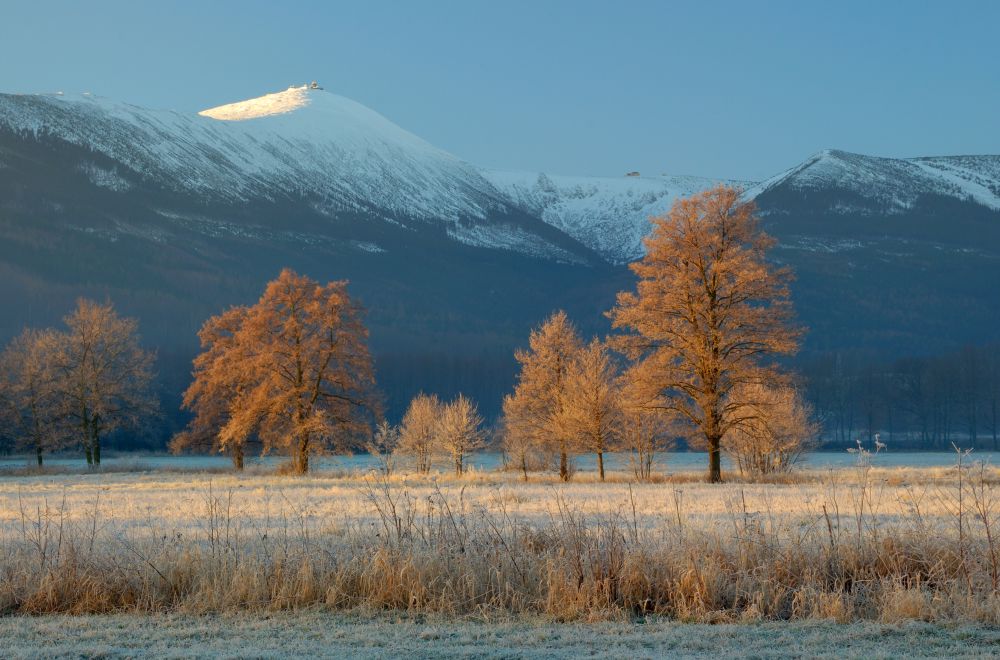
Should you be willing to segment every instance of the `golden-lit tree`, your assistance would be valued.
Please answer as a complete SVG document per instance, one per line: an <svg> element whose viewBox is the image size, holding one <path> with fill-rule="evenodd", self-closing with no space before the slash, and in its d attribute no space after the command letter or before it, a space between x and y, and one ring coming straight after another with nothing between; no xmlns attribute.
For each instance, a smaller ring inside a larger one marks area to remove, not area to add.
<svg viewBox="0 0 1000 660"><path fill-rule="evenodd" d="M395 471L397 451L400 434L399 427L390 424L384 419L377 424L371 437L365 444L365 448L371 457L377 462L380 473L387 477L391 476Z"/></svg>
<svg viewBox="0 0 1000 660"><path fill-rule="evenodd" d="M521 367L514 393L504 400L505 433L521 434L521 441L539 447L551 448L559 457L559 473L562 480L570 479L569 457L573 448L573 436L565 427L563 412L566 396L566 380L570 365L580 350L581 343L575 328L563 311L556 311L538 328L532 331L529 340L529 351L518 350L515 356Z"/></svg>
<svg viewBox="0 0 1000 660"><path fill-rule="evenodd" d="M645 239L646 256L630 266L638 277L637 291L620 293L616 307L609 313L615 327L628 331L615 345L638 363L634 373L652 398L663 397L661 406L682 416L695 425L707 446L709 458L708 480L721 481L720 447L722 438L733 425L740 422L745 409L732 390L751 383L774 384L781 381L781 373L769 360L772 356L792 354L797 348L798 330L791 326L792 310L788 289L789 271L772 266L765 260L765 252L775 242L758 228L754 205L740 200L741 191L723 185L676 202L667 216L655 219L652 234Z"/></svg>
<svg viewBox="0 0 1000 660"><path fill-rule="evenodd" d="M457 476L463 475L465 457L472 452L483 447L485 437L482 428L482 420L474 403L460 393L458 397L444 406L436 429L436 441L441 450L450 456Z"/></svg>
<svg viewBox="0 0 1000 660"><path fill-rule="evenodd" d="M730 427L723 441L723 447L733 460L742 474L756 476L789 471L805 451L813 447L819 432L819 427L814 418L812 406L805 401L797 389L791 386L770 386L754 383L736 388L732 395L734 399L741 402L742 407L738 414L742 421Z"/></svg>
<svg viewBox="0 0 1000 660"><path fill-rule="evenodd" d="M671 412L656 399L651 400L630 371L626 371L619 379L620 405L620 423L617 440L619 448L629 451L634 474L640 481L648 481L652 476L652 468L656 454L671 449L683 431L682 424L678 421L676 413Z"/></svg>
<svg viewBox="0 0 1000 660"><path fill-rule="evenodd" d="M261 441L264 451L280 450L291 456L293 472L301 474L308 472L310 455L366 437L378 410L373 370L361 308L349 297L345 280L322 285L285 268L276 280L269 283L256 305L229 311L205 324L203 335L209 339L205 351L213 355L195 363L195 378L184 399L195 412L196 425L199 419L220 422L216 439L220 448L235 447L254 437Z"/></svg>
<svg viewBox="0 0 1000 660"><path fill-rule="evenodd" d="M155 354L142 348L137 334L138 324L135 319L119 317L110 302L103 304L80 298L75 310L64 319L68 331L56 334L53 365L60 415L77 429L89 465L99 466L101 461L101 437L120 428L138 428L142 423L158 413L157 402L151 391Z"/></svg>
<svg viewBox="0 0 1000 660"><path fill-rule="evenodd" d="M54 360L59 344L59 336L55 331L26 329L19 336L15 337L0 355L0 423L15 442L15 446L33 451L39 466L43 466L43 453L60 447L64 438L60 417L58 392L54 366Z"/></svg>
<svg viewBox="0 0 1000 660"><path fill-rule="evenodd" d="M512 395L506 395L503 400L503 408L504 412L499 421L499 433L501 449L509 466L520 471L525 481L529 479L529 472L546 468L548 462L544 448L537 443L531 432L531 428L518 427L518 425L526 425L528 415L519 411L517 407L525 405L526 401L524 397L516 398Z"/></svg>
<svg viewBox="0 0 1000 660"><path fill-rule="evenodd" d="M219 431L229 422L231 405L253 382L253 374L242 368L243 347L237 343L236 337L249 311L247 307L234 307L219 315L209 318L198 333L202 351L195 359L193 365L194 380L184 395L182 407L193 412L194 416L186 428L171 440L171 449L177 453L187 450L194 450L228 453L236 470L243 471L247 436L228 436L223 440Z"/></svg>
<svg viewBox="0 0 1000 660"><path fill-rule="evenodd" d="M443 407L436 394L427 395L419 392L412 400L402 420L399 431L398 452L414 457L417 472L425 474L430 472L436 447L435 441L438 422L442 415Z"/></svg>
<svg viewBox="0 0 1000 660"><path fill-rule="evenodd" d="M605 480L604 454L612 448L617 434L621 429L621 401L618 378L618 368L603 341L595 338L586 347L582 348L570 363L566 376L566 394L562 411L561 421L573 444L582 449L596 454L598 473L601 481Z"/></svg>

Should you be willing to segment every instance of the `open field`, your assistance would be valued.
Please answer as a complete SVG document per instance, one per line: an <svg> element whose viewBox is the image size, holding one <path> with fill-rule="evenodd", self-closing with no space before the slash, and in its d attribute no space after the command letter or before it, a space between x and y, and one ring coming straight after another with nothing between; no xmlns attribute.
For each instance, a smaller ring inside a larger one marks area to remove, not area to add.
<svg viewBox="0 0 1000 660"><path fill-rule="evenodd" d="M387 479L355 472L288 478L259 469L246 474L170 471L5 476L0 482L0 610L6 614L140 612L257 612L317 607L344 611L365 608L484 617L534 615L560 620L625 620L647 615L713 623L792 619L965 621L1000 624L1000 549L997 518L998 470L973 463L960 473L954 468L858 468L801 472L776 483L705 484L682 472L661 483L631 484L624 472L601 484L588 472L567 485L542 475L525 484L509 473L475 472L464 477L399 475Z"/></svg>

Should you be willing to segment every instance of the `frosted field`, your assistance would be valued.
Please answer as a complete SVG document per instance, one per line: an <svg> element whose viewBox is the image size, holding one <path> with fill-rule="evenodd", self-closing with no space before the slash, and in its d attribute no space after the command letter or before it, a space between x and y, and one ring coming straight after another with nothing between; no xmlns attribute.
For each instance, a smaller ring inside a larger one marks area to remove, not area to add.
<svg viewBox="0 0 1000 660"><path fill-rule="evenodd" d="M400 474L384 481L374 478L364 458L328 459L308 477L278 476L271 459L234 475L224 458L115 457L99 473L81 470L78 460L63 459L53 473L30 474L21 459L6 461L0 482L0 656L7 657L391 657L995 657L1000 651L1000 604L989 558L1000 546L988 541L970 507L960 538L956 526L957 473L946 454L879 455L870 471L856 467L847 453L816 455L811 466L781 483L700 483L702 454L669 454L670 477L657 483L631 484L628 471L612 471L606 484L584 469L567 485L546 474L522 483L516 474L485 469L497 457L485 454L468 476ZM995 502L1000 469L973 465L964 475L979 479L963 486L966 499L978 488Z"/></svg>
<svg viewBox="0 0 1000 660"><path fill-rule="evenodd" d="M69 521L81 521L96 516L108 524L148 534L193 534L204 527L206 517L224 501L228 515L244 532L263 533L292 520L319 533L337 535L372 527L380 516L371 503L373 461L369 456L331 457L313 462L317 469L306 477L280 476L271 472L283 459L271 458L249 462L246 474L236 474L224 457L120 456L104 460L102 471L87 472L79 459L62 458L46 462L57 470L50 474L21 474L11 469L25 465L24 459L7 460L0 467L0 531L19 529L24 515L48 509ZM404 465L389 481L393 496L411 498L416 506L440 496L469 514L504 512L515 524L544 525L553 520L564 506L593 521L626 514L645 529L656 530L683 517L683 524L712 529L725 528L736 514L756 516L783 531L825 523L824 506L838 528L855 524L849 511L857 497L857 460L847 452L816 454L793 477L794 483L730 483L714 486L699 482L705 455L694 453L669 454L665 472L671 479L660 483L632 483L625 456L611 456L608 483L597 482L595 473L581 468L572 482L563 484L551 474L533 474L525 484L516 472L497 472L498 455L479 454L465 478L457 479L446 471L428 476L409 474ZM955 455L940 452L878 455L870 473L871 491L865 514L884 526L904 524L917 505L925 523L947 525ZM1000 474L988 454L974 454L975 460L986 461L990 475ZM585 456L576 462L582 468L588 468Z"/></svg>

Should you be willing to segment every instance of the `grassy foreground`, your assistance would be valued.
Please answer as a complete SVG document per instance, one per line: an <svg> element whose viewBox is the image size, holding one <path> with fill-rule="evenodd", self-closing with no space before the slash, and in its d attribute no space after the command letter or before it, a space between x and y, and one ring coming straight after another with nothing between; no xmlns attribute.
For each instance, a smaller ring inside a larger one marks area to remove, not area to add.
<svg viewBox="0 0 1000 660"><path fill-rule="evenodd" d="M263 614L293 610L326 612L383 611L391 615L460 617L482 622L529 616L548 622L627 622L652 617L689 623L754 623L774 621L905 622L1000 625L1000 541L998 537L998 474L994 468L976 466L961 470L881 470L869 468L803 474L784 483L707 485L680 478L656 484L597 483L585 477L569 485L541 478L526 484L509 475L482 472L463 479L322 475L299 478L263 474L143 473L29 475L0 480L0 612L7 615L76 614Z"/></svg>
<svg viewBox="0 0 1000 660"><path fill-rule="evenodd" d="M435 618L308 612L249 615L56 616L0 619L0 647L7 658L84 657L220 657L227 658L338 657L376 658L441 657L651 658L668 656L678 658L779 658L802 657L856 658L933 657L966 658L995 657L1000 650L1000 630L974 625L944 626L914 622L892 625L868 623L842 624L827 622L702 625L653 620L641 624L613 622L558 624L518 620L493 622L451 621Z"/></svg>

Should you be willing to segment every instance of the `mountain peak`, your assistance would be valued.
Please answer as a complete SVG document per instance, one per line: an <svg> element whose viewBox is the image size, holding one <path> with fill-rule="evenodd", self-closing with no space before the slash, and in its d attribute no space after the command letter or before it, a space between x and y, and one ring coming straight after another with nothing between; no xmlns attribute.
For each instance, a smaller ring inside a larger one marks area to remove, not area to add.
<svg viewBox="0 0 1000 660"><path fill-rule="evenodd" d="M226 121L240 121L290 113L312 104L318 95L333 96L322 91L314 82L312 85L291 86L285 90L250 99L222 105L204 110L198 113L203 116Z"/></svg>

